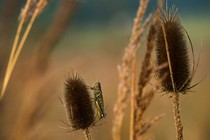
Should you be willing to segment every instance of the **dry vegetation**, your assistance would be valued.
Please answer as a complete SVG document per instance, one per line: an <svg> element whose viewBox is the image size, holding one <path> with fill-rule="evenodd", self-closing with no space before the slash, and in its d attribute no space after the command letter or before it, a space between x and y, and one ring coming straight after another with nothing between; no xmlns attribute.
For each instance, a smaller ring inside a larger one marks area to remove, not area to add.
<svg viewBox="0 0 210 140"><path fill-rule="evenodd" d="M65 75L64 64L56 64L54 67L50 65L52 53L65 32L68 26L75 9L78 3L76 0L64 0L60 2L52 22L35 45L30 44L29 48L35 46L37 51L30 57L26 56L19 60L19 57L35 21L36 17L43 13L45 7L50 6L50 1L46 0L27 0L25 5L20 14L18 24L17 30L11 50L6 47L1 47L0 57L1 77L1 81L0 110L2 115L0 117L0 139L22 140L41 139L85 139L79 133L80 129L84 130L84 135L87 140L96 139L108 139L119 140L123 139L138 140L142 140L153 139L150 132L152 127L163 118L169 119L161 108L159 114L148 117L147 111L149 107L153 102L156 94L159 92L170 95L172 102L174 115L176 134L169 135L175 139L184 140L183 129L183 125L181 121L179 94L184 91L185 94L190 88L190 83L194 75L195 69L193 68L192 76L185 79L179 80L185 89L177 90L174 72L174 64L172 59L177 59L172 56L169 48L172 42L169 37L170 33L165 26L162 18L160 12L163 8L163 1L159 0L156 12L150 14L147 18L145 14L150 0L140 0L136 16L133 22L133 27L129 43L126 48L120 64L117 67L119 80L117 86L117 95L115 91L113 96L106 97L106 92L113 92L113 89L107 90L105 84L102 84L105 105L109 103L111 107L106 110L108 116L98 119L96 116L97 107L92 110L91 105L92 101L89 96L85 96L86 102L84 102L83 91L80 96L73 91L81 85L86 94L90 94L89 87L81 80L79 86L71 83L71 79L67 86L70 87L67 93L63 90L63 84ZM98 58L104 57L102 53L98 55L92 55L93 64L89 64L85 58L81 59L72 52L70 52L73 58L70 63L70 73L75 70L80 72L83 68L88 76L88 72L97 67L98 74L104 74L100 78L107 83L113 84L110 79L113 78L116 84L117 72L113 73L115 66L111 58L95 61ZM8 1L5 6L4 12L6 16L11 16L4 23L0 25L2 31L7 32L11 29L14 16L18 7L18 1L12 3ZM157 44L157 38L161 36L164 43L161 44L164 48L165 55L167 59L156 66L152 63L153 59L153 51ZM69 100L63 103L69 114L69 120L64 120L64 113L58 112L53 112L54 109L63 111L63 106L57 97L64 92L66 96L73 94ZM75 114L85 116L82 118L88 118L88 107L92 112L91 121L87 124L80 118L75 118ZM139 62L138 49L146 44L146 49L144 53L144 57ZM171 83L172 91L163 89L165 82ZM124 126L129 119L129 130L124 134ZM4 41L3 46L9 46L10 42ZM49 116L56 116L56 114L62 114L57 116L56 121ZM69 133L65 133L66 130L61 129L63 124ZM72 100L79 97L83 97L80 101ZM85 127L77 126L79 121ZM79 110L71 104L79 105ZM171 14L166 10L166 17ZM66 122L66 124L60 123L59 119L63 120L62 122ZM12 10L8 10L9 6L13 6ZM111 73L108 77L103 73ZM71 132L71 127L77 129L72 129L77 131ZM104 131L97 132L98 128ZM7 40L4 36L1 40ZM130 110L126 108L130 104ZM185 44L179 43L186 48ZM80 55L85 56L81 51ZM176 16L173 12L171 16ZM162 73L157 77L157 73ZM71 112L76 109L76 113ZM122 56L117 55L118 59ZM85 106L88 102L89 107ZM185 87L185 81L188 85ZM83 101L82 107L80 102ZM20 64L16 63L20 60ZM103 128L105 124L106 130ZM75 133L73 137L71 133ZM126 116L130 117L127 120Z"/></svg>

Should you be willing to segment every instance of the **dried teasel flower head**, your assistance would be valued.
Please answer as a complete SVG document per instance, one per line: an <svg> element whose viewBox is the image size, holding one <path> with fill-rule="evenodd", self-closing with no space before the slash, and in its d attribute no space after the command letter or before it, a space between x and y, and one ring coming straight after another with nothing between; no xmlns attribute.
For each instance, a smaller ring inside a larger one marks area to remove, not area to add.
<svg viewBox="0 0 210 140"><path fill-rule="evenodd" d="M94 112L90 98L89 92L87 87L82 78L75 74L71 76L66 79L65 87L64 100L64 104L67 114L67 116L69 120L71 123L73 130L83 129L87 129L89 127L93 124L95 120L94 116Z"/></svg>
<svg viewBox="0 0 210 140"><path fill-rule="evenodd" d="M31 18L33 14L35 11L36 10L38 10L38 15L41 13L46 6L48 4L49 0L27 0L27 2L24 8L23 8L21 13L19 19L23 19L23 17L25 21L26 21Z"/></svg>
<svg viewBox="0 0 210 140"><path fill-rule="evenodd" d="M181 25L179 16L177 14L177 9L173 6L171 12L166 6L166 11L163 11L159 12L159 17L160 19L156 42L156 53L157 65L160 66L165 63L168 63L168 67L164 68L159 71L158 72L158 76L159 78L163 77L164 74L167 73L167 77L162 80L162 83L163 91L170 92L179 92L184 94L185 93L190 89L190 83L193 77L191 73L189 61L188 48L187 46L185 33L187 33L186 31Z"/></svg>

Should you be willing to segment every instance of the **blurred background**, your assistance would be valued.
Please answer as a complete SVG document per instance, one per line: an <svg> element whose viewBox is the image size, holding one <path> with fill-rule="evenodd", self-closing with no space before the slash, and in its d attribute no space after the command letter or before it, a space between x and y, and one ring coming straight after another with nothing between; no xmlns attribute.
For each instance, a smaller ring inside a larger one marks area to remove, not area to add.
<svg viewBox="0 0 210 140"><path fill-rule="evenodd" d="M66 140L80 140L84 139L83 132L79 131L68 133L63 129L58 126L68 127L59 120L66 120L65 112L63 106L59 101L58 96L62 97L64 90L64 82L69 73L77 72L82 76L88 85L92 85L99 80L102 84L104 99L107 106L107 117L98 122L99 126L94 126L90 130L94 140L110 140L114 105L117 98L117 90L118 78L117 65L121 63L124 49L128 44L132 29L133 20L139 4L138 0L74 0L49 0L49 4L40 15L35 22L30 33L13 73L5 95L3 99L0 103L0 140L15 139L19 140L25 139L55 140L59 139ZM208 76L189 93L185 95L181 95L181 115L184 127L184 137L188 140L210 140L210 112L209 108L210 90L209 84L210 52L210 29L209 31L210 20L209 16L210 10L210 0L170 0L168 3L169 7L176 6L181 17L181 22L190 35L195 51L195 61L199 56L199 51L201 50L200 61L196 76L192 82L192 84L196 83L206 75ZM7 65L10 52L18 24L18 20L20 12L26 1L24 0L0 0L0 90ZM175 132L171 101L168 95L162 96L162 93L157 93L147 111L145 118L146 120L165 112L167 115L151 128L147 135L154 140L175 140ZM129 139L129 106L123 122L122 135L124 140ZM155 11L158 3L154 0L150 0L146 15ZM138 74L145 48L145 42L138 51Z"/></svg>

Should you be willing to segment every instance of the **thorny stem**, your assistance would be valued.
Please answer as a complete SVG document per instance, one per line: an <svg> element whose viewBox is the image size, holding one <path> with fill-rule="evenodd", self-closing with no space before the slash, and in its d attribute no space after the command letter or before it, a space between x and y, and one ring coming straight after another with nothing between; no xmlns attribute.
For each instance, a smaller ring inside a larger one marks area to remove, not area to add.
<svg viewBox="0 0 210 140"><path fill-rule="evenodd" d="M180 110L179 99L179 93L172 93L172 98L173 110L175 123L176 131L176 139L179 140L183 140L183 128L181 120Z"/></svg>
<svg viewBox="0 0 210 140"><path fill-rule="evenodd" d="M87 140L92 140L91 134L90 133L88 129L88 128L84 130L85 138Z"/></svg>
<svg viewBox="0 0 210 140"><path fill-rule="evenodd" d="M163 24L161 25L162 27L164 37L166 50L168 62L169 69L172 85L174 93L172 93L172 99L173 97L172 101L173 107L174 116L176 131L176 139L179 140L183 140L183 128L181 120L180 110L179 101L179 94L176 90L175 84L174 81L172 68L170 56L169 51L169 47L168 45L166 32Z"/></svg>

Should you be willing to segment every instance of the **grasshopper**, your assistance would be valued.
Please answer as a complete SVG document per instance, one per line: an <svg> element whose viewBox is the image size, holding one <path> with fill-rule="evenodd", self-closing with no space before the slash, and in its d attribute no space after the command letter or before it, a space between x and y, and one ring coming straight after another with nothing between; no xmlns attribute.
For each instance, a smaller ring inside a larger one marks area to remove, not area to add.
<svg viewBox="0 0 210 140"><path fill-rule="evenodd" d="M94 98L95 106L97 110L97 114L99 118L99 120L105 117L106 116L106 112L104 106L104 102L102 92L101 86L100 82L96 82L94 86L90 88L90 89L94 91Z"/></svg>

